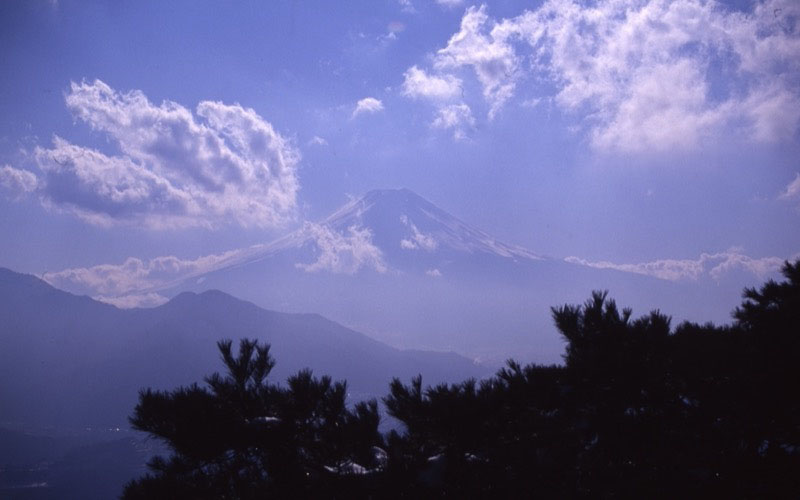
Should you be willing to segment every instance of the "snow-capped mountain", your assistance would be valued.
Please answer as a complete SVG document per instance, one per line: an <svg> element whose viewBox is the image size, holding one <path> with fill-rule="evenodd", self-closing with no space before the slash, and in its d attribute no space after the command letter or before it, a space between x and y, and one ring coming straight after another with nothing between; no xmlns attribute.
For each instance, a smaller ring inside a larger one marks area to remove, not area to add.
<svg viewBox="0 0 800 500"><path fill-rule="evenodd" d="M550 306L584 302L593 290L608 289L618 301L641 315L659 307L681 319L720 321L736 304L736 294L721 301L720 314L709 316L709 295L706 289L616 270L602 269L540 256L526 249L498 241L485 232L472 227L407 189L373 191L347 204L319 223L307 223L300 229L268 245L253 247L234 255L212 271L194 275L159 292L168 294L217 288L272 309L301 312L315 311L397 347L452 351L495 364L513 356L524 361L559 362L563 344L550 319Z"/></svg>
<svg viewBox="0 0 800 500"><path fill-rule="evenodd" d="M353 274L363 269L370 269L380 272L407 272L422 271L434 276L440 276L442 268L466 258L497 258L512 261L541 260L539 256L524 248L499 242L488 234L470 226L408 189L384 189L371 191L362 197L351 201L318 223L307 223L300 229L267 245L259 245L239 251L235 256L219 267L231 267L291 254L296 258L295 267L307 271L328 271L336 273Z"/></svg>
<svg viewBox="0 0 800 500"><path fill-rule="evenodd" d="M374 243L390 256L404 256L415 250L426 252L437 251L447 253L457 252L474 254L483 253L507 258L538 259L537 255L521 247L505 244L496 240L488 234L470 226L407 189L370 190L364 197L349 203L327 218L323 224L341 232L353 226L371 228Z"/></svg>
<svg viewBox="0 0 800 500"><path fill-rule="evenodd" d="M501 364L507 358L548 363L559 362L564 346L550 319L550 307L584 302L594 290L608 290L621 306L631 307L637 315L658 308L680 320L724 322L738 303L742 287L758 285L761 281L751 274L751 280L734 283L698 278L671 280L673 273L687 271L684 261L660 261L655 268L544 257L519 246L504 243L462 221L407 189L375 190L349 202L322 221L305 223L301 228L273 242L190 260L166 257L145 261L130 259L122 265L69 270L43 276L51 284L75 293L87 294L120 305L140 304L152 294L158 304L185 291L221 290L269 309L301 313L316 312L396 347L456 352L482 361ZM731 256L722 254L706 256L713 273L732 263ZM687 269L699 275L703 262Z"/></svg>

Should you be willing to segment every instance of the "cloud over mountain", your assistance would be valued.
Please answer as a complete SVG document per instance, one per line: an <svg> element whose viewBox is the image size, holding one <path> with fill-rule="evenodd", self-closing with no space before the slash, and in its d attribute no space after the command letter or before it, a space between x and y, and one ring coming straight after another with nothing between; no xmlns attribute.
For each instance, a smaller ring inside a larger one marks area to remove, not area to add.
<svg viewBox="0 0 800 500"><path fill-rule="evenodd" d="M89 267L71 268L56 272L46 272L40 277L53 286L70 290L76 293L87 294L98 300L122 307L142 307L156 305L167 301L155 291L172 283L204 274L238 262L250 255L262 249L264 245L256 245L251 247L203 256L193 259L183 259L173 256L163 256L145 260L132 257L128 258L121 264L102 264Z"/></svg>
<svg viewBox="0 0 800 500"><path fill-rule="evenodd" d="M350 226L345 233L338 232L324 225L306 222L302 232L310 237L317 249L317 256L315 261L311 263L296 263L297 267L308 272L327 271L334 273L352 274L358 271L363 267L370 268L381 273L386 271L387 267L383 260L382 253L380 249L372 243L372 235L369 229Z"/></svg>
<svg viewBox="0 0 800 500"><path fill-rule="evenodd" d="M697 280L706 276L718 281L727 273L737 270L741 270L752 274L762 279L779 270L786 259L772 257L754 258L743 254L735 248L727 251L712 254L704 253L697 259L665 259L642 263L630 264L618 264L605 261L594 262L576 257L566 257L566 261L572 263L600 269L611 269L645 275L671 281L690 280Z"/></svg>
<svg viewBox="0 0 800 500"><path fill-rule="evenodd" d="M120 154L110 156L100 151L74 144L56 135L50 148L36 147L33 156L41 172L39 186L43 201L50 206L75 214L92 223L104 225L128 224L154 228L185 226L217 227L228 224L262 227L278 226L293 218L299 186L296 169L300 154L295 147L252 109L211 101L201 101L194 112L175 102L165 101L156 106L140 91L118 92L100 80L72 84L65 103L75 117L107 136L118 149Z"/></svg>

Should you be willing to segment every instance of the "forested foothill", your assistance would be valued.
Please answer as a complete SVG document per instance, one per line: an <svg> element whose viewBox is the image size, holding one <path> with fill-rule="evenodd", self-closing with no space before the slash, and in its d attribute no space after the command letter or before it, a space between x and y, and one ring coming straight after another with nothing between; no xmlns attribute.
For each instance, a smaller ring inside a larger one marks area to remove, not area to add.
<svg viewBox="0 0 800 500"><path fill-rule="evenodd" d="M595 292L586 303L552 308L553 319L567 343L563 366L523 366L513 361L489 379L428 387L418 377L407 383L395 378L383 402L389 415L401 423L399 432L379 433L380 409L376 400L349 404L346 384L302 371L282 385L266 381L274 363L267 346L243 339L236 354L230 341L218 343L228 373L209 376L205 383L168 392L143 391L131 420L134 427L168 443L173 455L152 460L149 474L127 485L123 498L413 498L436 497L463 498L608 498L651 497L796 498L800 495L800 289L800 262L785 263L782 282L769 281L758 289L747 289L730 325L684 323L672 328L669 317L657 311L636 319L603 293Z"/></svg>

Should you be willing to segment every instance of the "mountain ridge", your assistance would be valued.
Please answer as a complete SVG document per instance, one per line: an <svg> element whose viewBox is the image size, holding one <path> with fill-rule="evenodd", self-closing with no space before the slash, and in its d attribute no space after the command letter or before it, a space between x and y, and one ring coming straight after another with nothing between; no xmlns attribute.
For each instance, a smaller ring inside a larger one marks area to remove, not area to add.
<svg viewBox="0 0 800 500"><path fill-rule="evenodd" d="M465 358L448 353L421 353L399 350L316 314L293 314L270 311L220 291L184 292L165 304L154 308L122 309L56 289L33 276L0 268L0 317L4 326L0 334L0 415L0 422L25 422L48 426L124 426L141 388L168 389L200 381L208 374L222 369L215 343L221 339L255 338L270 344L277 365L270 379L279 383L302 367L348 381L353 398L384 395L393 376L408 379L420 373L432 383L486 375L489 370Z"/></svg>
<svg viewBox="0 0 800 500"><path fill-rule="evenodd" d="M167 276L159 275L161 262L142 264L153 279L138 280L152 284L133 293L154 292L161 298L174 296L184 291L222 290L264 308L289 312L313 311L396 348L456 352L469 358L486 361L497 366L510 357L546 364L560 362L564 345L550 318L550 307L583 302L595 290L609 290L612 297L641 314L657 308L670 312L678 321L728 321L730 308L738 301L741 287L719 287L710 282L672 281L621 269L541 256L527 249L501 242L486 233L467 224L407 188L373 190L345 204L318 223L306 222L303 227L273 242L186 261L167 256L168 267L176 262L185 272ZM90 275L86 282L103 280L102 268L97 276Z"/></svg>

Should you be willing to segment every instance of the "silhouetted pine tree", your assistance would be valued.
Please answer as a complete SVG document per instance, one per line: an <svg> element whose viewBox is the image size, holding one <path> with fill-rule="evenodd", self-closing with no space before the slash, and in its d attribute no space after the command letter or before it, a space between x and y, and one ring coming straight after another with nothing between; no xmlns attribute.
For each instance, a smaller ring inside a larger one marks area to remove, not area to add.
<svg viewBox="0 0 800 500"><path fill-rule="evenodd" d="M521 367L513 362L489 380L423 389L419 377L408 386L395 379L385 402L390 414L405 424L407 432L390 436L388 476L398 483L431 495L484 497L511 496L649 497L696 496L773 497L800 496L800 403L795 396L800 391L800 264L785 264L783 272L788 282L768 282L760 290L746 289L742 306L735 311L735 324L723 327L685 323L672 332L669 318L656 311L632 321L630 309L620 311L605 293L595 292L584 305L553 308L553 317L567 344L564 367Z"/></svg>
<svg viewBox="0 0 800 500"><path fill-rule="evenodd" d="M758 290L748 288L730 326L684 323L672 331L669 318L656 311L637 319L598 291L583 305L552 308L554 321L567 342L564 366L522 366L513 361L488 380L424 387L419 376L406 385L395 378L384 401L387 411L405 427L383 438L378 432L377 402L361 403L349 410L345 404L345 385L301 371L283 388L265 382L274 363L266 346L242 340L238 357L231 354L231 341L218 344L229 374L207 377L207 388L192 386L169 392L143 391L131 422L137 428L164 440L174 452L170 459L154 459L150 474L126 487L125 498L361 497L384 498L564 498L693 497L800 498L800 302L800 261L784 265L785 282L769 281Z"/></svg>
<svg viewBox="0 0 800 500"><path fill-rule="evenodd" d="M342 382L333 383L329 377L314 378L310 371L303 371L288 379L287 388L267 383L266 379L274 365L268 346L261 346L254 340L241 340L237 357L233 355L231 341L220 341L218 346L227 369L226 375L215 374L206 378L207 388L195 385L168 392L143 390L131 420L132 426L164 441L173 453L168 459L158 457L149 462L150 474L127 485L123 497L128 499L147 498L224 498L245 499L270 497L351 497L363 494L368 485L363 473L379 465L375 447L383 445L378 429L379 418L376 401L358 403L350 410L346 404L346 385Z"/></svg>

